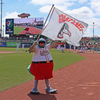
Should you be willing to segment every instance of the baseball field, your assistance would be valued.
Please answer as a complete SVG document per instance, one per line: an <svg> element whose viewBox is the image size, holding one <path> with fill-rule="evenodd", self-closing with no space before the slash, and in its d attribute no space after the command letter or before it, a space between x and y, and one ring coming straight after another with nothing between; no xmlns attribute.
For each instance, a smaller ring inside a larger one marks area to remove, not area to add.
<svg viewBox="0 0 100 100"><path fill-rule="evenodd" d="M22 51L22 48L19 48L19 51L16 51L16 48L8 48L0 47L0 53L1 51L0 56L0 92L13 87L28 81L34 79L34 76L29 73L27 69L28 65L31 64L33 53L30 53L27 51L28 52ZM61 53L63 52L56 50L58 49L51 49L50 52L53 58L54 62L54 70L56 70L69 65L79 61L85 59L85 57L83 57L72 52L66 51L64 52L66 53ZM25 50L28 50L28 48L25 48ZM2 53L3 52L5 53ZM7 52L9 53L6 53Z"/></svg>

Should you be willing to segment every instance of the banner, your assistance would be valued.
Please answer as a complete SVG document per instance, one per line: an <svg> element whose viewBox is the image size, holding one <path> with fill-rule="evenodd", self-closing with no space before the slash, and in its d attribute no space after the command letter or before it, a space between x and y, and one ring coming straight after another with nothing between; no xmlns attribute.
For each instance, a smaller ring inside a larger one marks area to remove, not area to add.
<svg viewBox="0 0 100 100"><path fill-rule="evenodd" d="M41 34L52 39L53 40L58 40L65 41L69 44L78 46L79 45L79 41L80 41L83 35L83 34L86 30L88 26L89 25L85 23L75 18L74 18L67 14L61 11L54 7L50 20L47 25L48 26L45 26Z"/></svg>
<svg viewBox="0 0 100 100"><path fill-rule="evenodd" d="M7 42L7 47L16 47L17 42ZM20 46L20 41L19 43L19 48Z"/></svg>
<svg viewBox="0 0 100 100"><path fill-rule="evenodd" d="M14 34L14 19L6 19L6 32L4 33L9 34Z"/></svg>
<svg viewBox="0 0 100 100"><path fill-rule="evenodd" d="M6 42L0 42L0 47L6 47L7 46Z"/></svg>

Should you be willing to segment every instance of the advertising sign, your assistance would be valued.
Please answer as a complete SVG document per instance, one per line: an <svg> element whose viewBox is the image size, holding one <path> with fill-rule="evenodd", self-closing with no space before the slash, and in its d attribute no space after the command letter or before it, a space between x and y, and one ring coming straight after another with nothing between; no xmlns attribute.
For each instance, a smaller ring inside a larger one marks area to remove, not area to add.
<svg viewBox="0 0 100 100"><path fill-rule="evenodd" d="M6 42L0 42L0 47L6 47L6 45L7 47Z"/></svg>
<svg viewBox="0 0 100 100"><path fill-rule="evenodd" d="M4 33L9 34L14 34L14 19L6 19L6 32Z"/></svg>
<svg viewBox="0 0 100 100"><path fill-rule="evenodd" d="M16 47L17 42L7 42L7 47ZM20 46L20 41L19 43L19 48Z"/></svg>

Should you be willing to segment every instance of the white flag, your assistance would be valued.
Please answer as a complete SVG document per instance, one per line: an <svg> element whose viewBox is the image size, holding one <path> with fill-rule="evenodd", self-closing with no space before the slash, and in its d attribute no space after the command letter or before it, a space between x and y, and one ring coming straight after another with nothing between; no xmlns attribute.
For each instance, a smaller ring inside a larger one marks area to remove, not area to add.
<svg viewBox="0 0 100 100"><path fill-rule="evenodd" d="M45 28L43 29L42 34L43 35L52 39L53 40L58 40L65 41L70 44L73 45L77 46L79 45L79 41L80 41L83 35L84 31L86 31L86 30L88 26L89 25L77 19L72 17L67 14L66 14L63 12L54 7L53 11L54 10L51 16L50 20Z"/></svg>

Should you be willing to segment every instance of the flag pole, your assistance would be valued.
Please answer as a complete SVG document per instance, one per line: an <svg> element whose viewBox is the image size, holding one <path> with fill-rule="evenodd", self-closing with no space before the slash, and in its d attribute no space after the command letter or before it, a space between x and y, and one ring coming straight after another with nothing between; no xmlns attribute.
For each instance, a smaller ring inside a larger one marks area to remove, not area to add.
<svg viewBox="0 0 100 100"><path fill-rule="evenodd" d="M54 6L54 3L52 6L46 19L42 29L37 39L38 40L40 36L45 25L50 14Z"/></svg>

